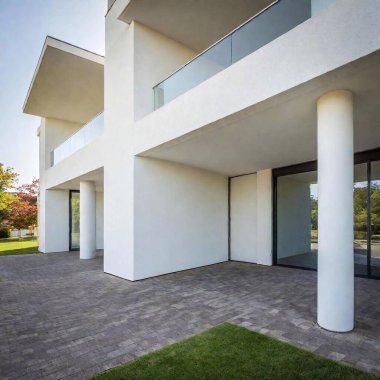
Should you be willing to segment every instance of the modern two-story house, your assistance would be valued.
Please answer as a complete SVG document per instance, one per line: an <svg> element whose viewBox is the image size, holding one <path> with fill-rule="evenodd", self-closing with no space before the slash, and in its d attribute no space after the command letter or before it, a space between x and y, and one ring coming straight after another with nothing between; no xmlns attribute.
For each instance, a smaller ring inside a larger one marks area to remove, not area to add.
<svg viewBox="0 0 380 380"><path fill-rule="evenodd" d="M80 259L94 259L97 250L104 250L104 272L132 281L231 260L267 265L281 265L318 270L318 323L326 329L339 332L352 330L354 326L354 276L380 277L380 207L378 197L380 174L380 0L204 0L109 0L106 18L105 58L50 37L46 39L24 106L24 112L42 117L39 130L41 191L39 212L40 250L47 253L80 249Z"/></svg>

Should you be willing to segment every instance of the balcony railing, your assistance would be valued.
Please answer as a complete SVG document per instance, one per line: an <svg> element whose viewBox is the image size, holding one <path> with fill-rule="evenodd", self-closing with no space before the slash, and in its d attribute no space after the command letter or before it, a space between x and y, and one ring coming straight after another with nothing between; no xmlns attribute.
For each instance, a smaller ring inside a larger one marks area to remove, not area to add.
<svg viewBox="0 0 380 380"><path fill-rule="evenodd" d="M53 151L51 155L51 161L53 166L88 144L103 133L104 127L104 113L100 113L94 118L75 133Z"/></svg>
<svg viewBox="0 0 380 380"><path fill-rule="evenodd" d="M154 87L154 108L157 109L226 68L287 32L311 17L311 0L277 0L269 6L253 17L190 61ZM281 61L277 63L281 66Z"/></svg>

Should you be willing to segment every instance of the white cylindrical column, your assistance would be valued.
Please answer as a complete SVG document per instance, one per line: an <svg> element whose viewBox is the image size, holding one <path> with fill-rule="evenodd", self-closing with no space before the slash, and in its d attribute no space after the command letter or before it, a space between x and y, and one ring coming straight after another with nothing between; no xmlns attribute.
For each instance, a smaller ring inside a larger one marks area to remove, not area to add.
<svg viewBox="0 0 380 380"><path fill-rule="evenodd" d="M80 184L80 259L91 259L95 257L96 245L96 197L95 186L92 182L88 181L81 181Z"/></svg>
<svg viewBox="0 0 380 380"><path fill-rule="evenodd" d="M343 90L329 92L319 98L317 103L318 115L318 322L320 326L328 330L339 332L351 331L354 326L354 265L353 242L353 112L353 96L351 92Z"/></svg>

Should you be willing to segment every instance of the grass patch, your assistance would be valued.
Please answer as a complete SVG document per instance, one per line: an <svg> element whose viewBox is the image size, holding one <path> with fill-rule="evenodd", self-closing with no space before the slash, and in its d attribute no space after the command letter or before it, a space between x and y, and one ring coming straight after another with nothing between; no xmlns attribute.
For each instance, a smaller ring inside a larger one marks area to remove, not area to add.
<svg viewBox="0 0 380 380"><path fill-rule="evenodd" d="M31 254L38 253L38 240L34 237L28 237L24 238L12 238L0 239L0 256L14 255L23 254Z"/></svg>
<svg viewBox="0 0 380 380"><path fill-rule="evenodd" d="M229 323L224 323L205 332L141 357L127 364L96 375L92 380L151 379L159 380L200 379L272 379L290 380L303 379L340 379L349 380L376 379L376 377L361 371L324 358L282 342Z"/></svg>

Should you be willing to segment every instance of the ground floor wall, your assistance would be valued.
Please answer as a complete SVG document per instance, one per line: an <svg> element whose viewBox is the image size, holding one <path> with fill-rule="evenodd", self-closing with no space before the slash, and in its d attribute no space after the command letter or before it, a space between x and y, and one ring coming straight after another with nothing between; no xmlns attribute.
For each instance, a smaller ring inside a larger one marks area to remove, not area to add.
<svg viewBox="0 0 380 380"><path fill-rule="evenodd" d="M39 201L39 250L44 253L68 251L69 249L69 190L47 190L41 189Z"/></svg>
<svg viewBox="0 0 380 380"><path fill-rule="evenodd" d="M228 259L228 178L224 176L186 166L153 159L137 158L135 162L135 194L134 209L135 215L134 232L135 279L144 278L225 261Z"/></svg>
<svg viewBox="0 0 380 380"><path fill-rule="evenodd" d="M236 177L230 179L230 209L231 247L230 258L233 260L248 262L257 263L257 173L248 175Z"/></svg>
<svg viewBox="0 0 380 380"><path fill-rule="evenodd" d="M251 174L230 178L230 193L229 197L230 213L230 260L249 262L265 265L272 265L272 174L270 169Z"/></svg>
<svg viewBox="0 0 380 380"><path fill-rule="evenodd" d="M231 259L267 265L272 265L272 179L271 170L266 170L234 180L216 173L166 161L148 158L134 157L133 168L124 165L124 171L115 176L105 168L105 268L105 272L131 280L135 280L217 263ZM120 197L123 190L126 197Z"/></svg>
<svg viewBox="0 0 380 380"><path fill-rule="evenodd" d="M94 247L105 250L104 268L105 272L131 280L136 280L226 261L230 259L272 265L271 239L272 219L271 170L261 172L237 178L231 178L212 172L171 162L147 158L134 157L132 166L124 165L124 173L108 173L105 167L104 192L97 189L93 203L94 209L91 220L95 219ZM40 196L40 229L41 237L40 248L43 253L69 251L70 234L79 232L78 228L70 229L70 218L79 214L71 209L70 190L43 190ZM80 201L85 200L85 193L80 193Z"/></svg>
<svg viewBox="0 0 380 380"><path fill-rule="evenodd" d="M61 189L47 190L41 189L40 193L39 202L38 222L39 224L38 230L39 236L39 250L44 253L62 252L70 250L70 233L79 235L79 231L73 231L70 227L72 212L70 209L70 191ZM97 191L96 194L96 249L104 249L104 195L103 191ZM79 236L74 238L79 241Z"/></svg>

